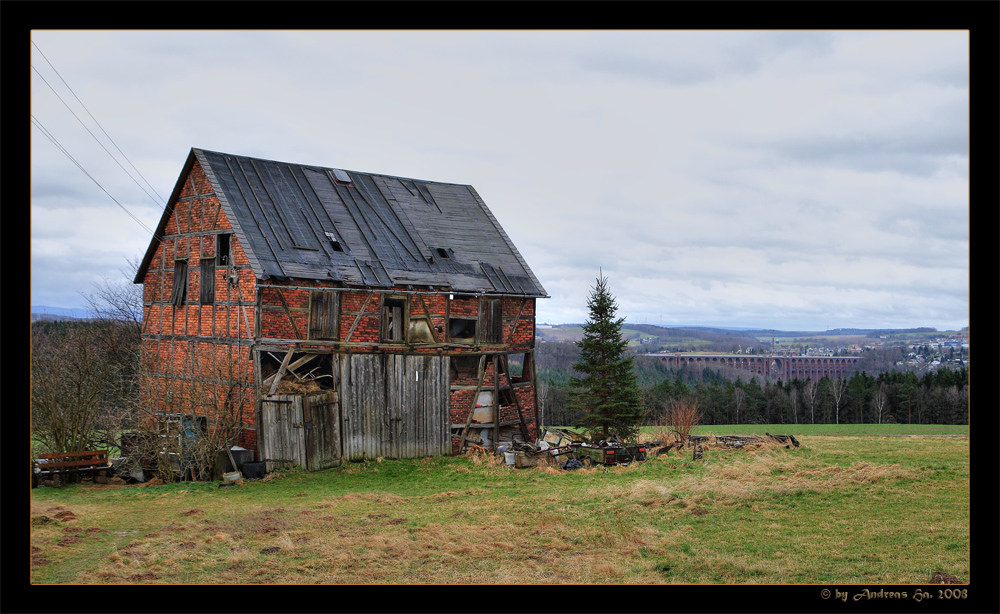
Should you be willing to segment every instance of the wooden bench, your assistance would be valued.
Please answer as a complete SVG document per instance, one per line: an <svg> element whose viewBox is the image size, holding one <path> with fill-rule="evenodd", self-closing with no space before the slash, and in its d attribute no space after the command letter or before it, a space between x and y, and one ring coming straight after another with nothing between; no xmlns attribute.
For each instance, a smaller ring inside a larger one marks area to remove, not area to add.
<svg viewBox="0 0 1000 614"><path fill-rule="evenodd" d="M62 475L75 475L90 474L96 477L103 477L105 472L111 469L108 457L108 452L104 450L72 452L39 455L33 466L33 486L37 486L37 482L41 479L50 478L54 479Z"/></svg>

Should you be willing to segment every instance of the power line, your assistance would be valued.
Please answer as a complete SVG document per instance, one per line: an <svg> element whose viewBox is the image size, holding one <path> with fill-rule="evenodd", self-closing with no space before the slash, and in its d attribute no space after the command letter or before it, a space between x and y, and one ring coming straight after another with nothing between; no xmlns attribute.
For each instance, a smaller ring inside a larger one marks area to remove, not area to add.
<svg viewBox="0 0 1000 614"><path fill-rule="evenodd" d="M115 157L91 131L49 83L32 63L31 67L41 79L92 137L133 181L148 196L159 205L163 204L164 200L122 151L90 112L61 75L47 58L34 41L31 42L39 53L86 112L97 126L121 155L156 195L156 198L148 192Z"/></svg>
<svg viewBox="0 0 1000 614"><path fill-rule="evenodd" d="M155 233L116 199L86 170L58 141L41 123L38 119L31 115L31 119L34 125L72 162L106 194L135 221L144 229L155 237Z"/></svg>

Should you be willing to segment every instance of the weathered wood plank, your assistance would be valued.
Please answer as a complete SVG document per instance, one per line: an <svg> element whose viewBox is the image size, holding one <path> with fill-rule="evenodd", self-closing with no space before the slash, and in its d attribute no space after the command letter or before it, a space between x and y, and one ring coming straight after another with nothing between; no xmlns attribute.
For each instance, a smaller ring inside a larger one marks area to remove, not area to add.
<svg viewBox="0 0 1000 614"><path fill-rule="evenodd" d="M294 353L294 349L289 349L285 355L278 371L275 375L272 382L270 390L268 394L270 396L274 395L287 368L291 357Z"/></svg>

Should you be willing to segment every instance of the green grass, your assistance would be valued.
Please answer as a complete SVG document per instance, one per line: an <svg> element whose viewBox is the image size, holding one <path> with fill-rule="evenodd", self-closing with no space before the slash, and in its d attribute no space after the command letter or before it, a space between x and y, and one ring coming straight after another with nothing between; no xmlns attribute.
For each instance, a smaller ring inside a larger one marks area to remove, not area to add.
<svg viewBox="0 0 1000 614"><path fill-rule="evenodd" d="M924 584L936 570L969 580L969 441L963 437L871 437L860 433L810 434L776 428L772 432L796 434L802 447L733 451L706 447L703 462L692 462L690 454L673 453L626 467L565 471L553 468L512 469L489 457L452 457L360 463L318 473L285 472L239 486L221 488L215 483L179 483L156 486L73 485L32 490L31 573L33 583L168 583L172 584L321 583L543 584L560 583L759 583Z"/></svg>
<svg viewBox="0 0 1000 614"><path fill-rule="evenodd" d="M913 435L969 435L969 425L934 425L878 424L770 424L768 425L700 425L693 428L692 434L701 435L710 434L719 435L742 434L752 435L775 434L789 434L797 436L812 435L826 435L830 436L843 435L866 436Z"/></svg>

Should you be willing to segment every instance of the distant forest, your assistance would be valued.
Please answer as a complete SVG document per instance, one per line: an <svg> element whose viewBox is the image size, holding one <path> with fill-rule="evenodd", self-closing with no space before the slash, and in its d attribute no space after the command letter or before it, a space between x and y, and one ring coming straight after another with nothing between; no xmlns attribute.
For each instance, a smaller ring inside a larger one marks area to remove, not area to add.
<svg viewBox="0 0 1000 614"><path fill-rule="evenodd" d="M664 366L658 359L635 356L635 371L644 396L647 424L654 424L663 419L668 407L681 400L697 402L702 424L887 423L937 424L968 424L968 370L943 368L923 373L893 370L902 352L895 348L867 352L852 375L845 379L773 381L734 368L692 369L685 365L678 369ZM573 342L544 342L535 346L540 400L547 425L571 425L579 417L565 407L572 367L579 357L578 347Z"/></svg>

